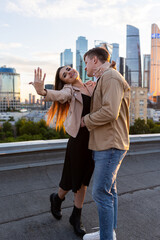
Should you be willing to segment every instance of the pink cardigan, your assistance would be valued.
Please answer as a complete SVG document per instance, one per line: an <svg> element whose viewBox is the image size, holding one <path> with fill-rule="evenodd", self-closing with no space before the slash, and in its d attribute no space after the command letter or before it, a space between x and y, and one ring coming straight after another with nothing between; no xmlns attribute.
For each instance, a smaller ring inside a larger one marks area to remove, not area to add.
<svg viewBox="0 0 160 240"><path fill-rule="evenodd" d="M45 101L58 101L63 104L64 103L68 101L70 105L67 117L64 123L64 126L66 131L70 136L75 137L77 136L80 126L81 121L81 117L83 108L83 102L81 93L79 88L75 87L70 84L65 84L63 88L60 90L47 90L47 94L45 97ZM91 96L92 94L96 83L92 81L89 81L84 84L87 88L90 93Z"/></svg>

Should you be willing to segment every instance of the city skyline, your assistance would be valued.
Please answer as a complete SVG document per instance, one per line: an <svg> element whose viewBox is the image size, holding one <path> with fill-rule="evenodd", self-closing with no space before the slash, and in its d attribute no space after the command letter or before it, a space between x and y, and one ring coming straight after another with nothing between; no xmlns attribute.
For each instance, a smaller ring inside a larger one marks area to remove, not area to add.
<svg viewBox="0 0 160 240"><path fill-rule="evenodd" d="M1 6L0 12L1 16L0 30L1 34L0 47L0 66L6 65L8 67L15 68L21 77L21 97L23 101L30 92L35 94L33 87L27 84L34 79L34 69L39 66L47 73L45 84L54 83L54 77L56 69L60 66L60 53L67 49L71 49L74 55L74 67L75 67L76 39L80 36L84 36L88 41L88 48L94 47L94 40L98 39L110 43L119 43L119 57L126 57L126 25L129 24L134 26L139 29L140 34L141 52L141 56L151 53L151 25L155 23L160 26L159 14L158 10L160 6L159 1L143 0L131 2L127 0L114 0L108 3L104 0L81 0L77 1L69 0L66 5L64 1L30 0L10 0L2 1L0 0Z"/></svg>

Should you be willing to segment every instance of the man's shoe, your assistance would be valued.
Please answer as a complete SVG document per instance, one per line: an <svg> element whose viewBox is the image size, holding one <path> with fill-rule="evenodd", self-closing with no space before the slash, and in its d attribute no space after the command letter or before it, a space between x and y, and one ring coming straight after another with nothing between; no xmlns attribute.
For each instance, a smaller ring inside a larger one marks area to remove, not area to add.
<svg viewBox="0 0 160 240"><path fill-rule="evenodd" d="M100 240L100 232L98 231L96 232L95 232L87 234L84 235L83 240Z"/></svg>
<svg viewBox="0 0 160 240"><path fill-rule="evenodd" d="M116 235L116 233L114 229L113 231L113 240L117 240Z"/></svg>
<svg viewBox="0 0 160 240"><path fill-rule="evenodd" d="M83 240L100 240L100 232L98 231L93 233L87 234L85 234L83 238ZM113 240L117 240L116 238L116 234L114 229L113 231Z"/></svg>
<svg viewBox="0 0 160 240"><path fill-rule="evenodd" d="M65 197L63 200L59 198L58 194L54 193L50 195L51 208L51 212L54 217L59 220L60 220L62 216L61 207L62 201L66 200L65 199Z"/></svg>

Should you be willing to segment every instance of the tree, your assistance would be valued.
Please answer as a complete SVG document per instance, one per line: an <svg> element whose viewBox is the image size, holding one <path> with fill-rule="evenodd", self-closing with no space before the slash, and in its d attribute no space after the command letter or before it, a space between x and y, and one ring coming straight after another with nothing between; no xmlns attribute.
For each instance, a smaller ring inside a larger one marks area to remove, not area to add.
<svg viewBox="0 0 160 240"><path fill-rule="evenodd" d="M13 134L13 129L11 123L10 124L7 120L4 124L3 122L3 132L12 132Z"/></svg>
<svg viewBox="0 0 160 240"><path fill-rule="evenodd" d="M133 126L130 126L130 134L143 134L150 133L150 129L148 124L146 124L144 118L143 120L139 118L137 119L136 119Z"/></svg>

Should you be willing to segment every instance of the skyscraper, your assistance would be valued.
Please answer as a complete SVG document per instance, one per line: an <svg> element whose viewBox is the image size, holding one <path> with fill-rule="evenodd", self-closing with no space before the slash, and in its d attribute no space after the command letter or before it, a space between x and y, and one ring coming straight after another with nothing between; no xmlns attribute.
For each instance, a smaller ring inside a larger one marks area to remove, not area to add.
<svg viewBox="0 0 160 240"><path fill-rule="evenodd" d="M119 65L119 71L124 78L125 78L125 58L121 57L118 59L120 59L119 62L120 62Z"/></svg>
<svg viewBox="0 0 160 240"><path fill-rule="evenodd" d="M113 45L101 40L95 40L94 43L95 47L101 47L106 48L110 55L110 60L112 56L113 46Z"/></svg>
<svg viewBox="0 0 160 240"><path fill-rule="evenodd" d="M68 65L72 67L73 67L73 51L72 53L71 49L65 49L64 52L63 51L60 55L60 66L63 66Z"/></svg>
<svg viewBox="0 0 160 240"><path fill-rule="evenodd" d="M85 69L85 64L83 58L83 57L85 53L88 49L88 41L85 37L81 36L80 35L76 41L76 69L79 73L82 80L84 82L89 79L87 76Z"/></svg>
<svg viewBox="0 0 160 240"><path fill-rule="evenodd" d="M45 101L44 104L44 109L47 109L51 107L49 106L51 106L53 102L51 101ZM52 84L45 84L45 89L49 89L52 90L56 87Z"/></svg>
<svg viewBox="0 0 160 240"><path fill-rule="evenodd" d="M119 44L117 43L112 43L111 45L113 46L111 58L111 61L115 61L116 63L116 68L118 72L119 70L119 63L120 65L119 60L120 62L119 57Z"/></svg>
<svg viewBox="0 0 160 240"><path fill-rule="evenodd" d="M156 103L160 95L160 30L156 24L152 24L151 29L151 68L150 85L149 93L150 97L150 100Z"/></svg>
<svg viewBox="0 0 160 240"><path fill-rule="evenodd" d="M143 87L148 89L149 92L150 78L150 55L148 54L144 54L143 59Z"/></svg>
<svg viewBox="0 0 160 240"><path fill-rule="evenodd" d="M16 73L16 70L13 68L6 68L6 66L4 66L0 68L0 111L16 110L20 110L20 74Z"/></svg>
<svg viewBox="0 0 160 240"><path fill-rule="evenodd" d="M126 46L126 72L125 77L129 84L134 87L142 87L142 81L141 62L141 57L140 46L139 31L140 30L135 27L130 25L127 25L127 30L126 41L127 45Z"/></svg>

